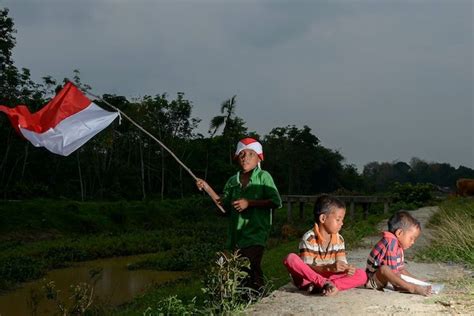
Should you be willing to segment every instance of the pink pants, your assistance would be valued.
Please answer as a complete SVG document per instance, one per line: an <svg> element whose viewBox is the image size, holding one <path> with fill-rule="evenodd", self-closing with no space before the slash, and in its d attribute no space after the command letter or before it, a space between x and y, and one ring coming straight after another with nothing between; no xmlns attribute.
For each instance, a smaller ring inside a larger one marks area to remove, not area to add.
<svg viewBox="0 0 474 316"><path fill-rule="evenodd" d="M350 276L344 273L324 272L318 273L311 269L297 254L291 253L284 259L283 263L292 277L295 284L299 289L307 289L310 284L312 284L320 288L322 288L327 281L332 282L338 290L345 290L366 284L367 280L367 276L364 270L360 269L356 269L354 275Z"/></svg>

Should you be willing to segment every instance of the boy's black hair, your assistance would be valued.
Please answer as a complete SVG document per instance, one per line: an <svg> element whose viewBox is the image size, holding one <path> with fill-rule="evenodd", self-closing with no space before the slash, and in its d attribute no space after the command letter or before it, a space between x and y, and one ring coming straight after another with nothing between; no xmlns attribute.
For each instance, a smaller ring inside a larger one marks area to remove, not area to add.
<svg viewBox="0 0 474 316"><path fill-rule="evenodd" d="M313 211L314 217L314 221L319 224L320 223L319 219L320 215L330 213L333 209L334 207L338 208L342 208L345 209L346 207L344 202L335 197L326 194L324 195L319 196L315 203Z"/></svg>
<svg viewBox="0 0 474 316"><path fill-rule="evenodd" d="M416 219L409 213L405 211L400 211L392 215L388 221L388 229L391 233L395 234L395 232L399 229L404 230L404 231L408 229L413 226L421 230L421 226L419 221Z"/></svg>

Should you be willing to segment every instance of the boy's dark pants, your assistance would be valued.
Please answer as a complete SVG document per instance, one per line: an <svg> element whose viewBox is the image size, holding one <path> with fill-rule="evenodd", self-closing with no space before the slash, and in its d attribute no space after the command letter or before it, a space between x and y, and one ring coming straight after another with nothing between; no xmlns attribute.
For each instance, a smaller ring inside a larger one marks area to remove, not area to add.
<svg viewBox="0 0 474 316"><path fill-rule="evenodd" d="M240 254L244 257L248 258L250 262L250 270L247 270L250 278L248 286L258 291L262 289L264 285L263 270L262 272L261 266L262 256L263 258L264 246L250 246L248 247L239 249Z"/></svg>

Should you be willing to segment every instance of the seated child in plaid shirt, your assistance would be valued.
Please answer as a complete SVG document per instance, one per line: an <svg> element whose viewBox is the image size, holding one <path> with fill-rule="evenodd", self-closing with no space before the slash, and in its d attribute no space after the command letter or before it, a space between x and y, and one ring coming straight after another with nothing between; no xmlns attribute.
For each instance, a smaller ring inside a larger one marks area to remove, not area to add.
<svg viewBox="0 0 474 316"><path fill-rule="evenodd" d="M388 231L383 232L382 238L373 248L368 257L366 269L368 280L366 287L380 290L387 286L387 283L391 283L396 290L409 292L426 296L431 293L431 287L416 285L405 281L399 276L402 274L413 277L406 269L404 265L404 249L410 248L415 242L421 232L420 222L413 217L407 212L401 211L392 216L388 222Z"/></svg>
<svg viewBox="0 0 474 316"><path fill-rule="evenodd" d="M314 227L303 235L299 245L300 254L298 255L291 253L285 258L283 263L286 267L292 278L295 285L300 289L309 291L311 293L320 293L326 296L335 295L338 291L345 290L359 286L363 286L367 281L367 277L364 269L357 269L355 266L348 264L345 253L344 240L339 232L343 225L343 221L345 214L345 204L338 199L327 195L323 195L316 201L314 209Z"/></svg>

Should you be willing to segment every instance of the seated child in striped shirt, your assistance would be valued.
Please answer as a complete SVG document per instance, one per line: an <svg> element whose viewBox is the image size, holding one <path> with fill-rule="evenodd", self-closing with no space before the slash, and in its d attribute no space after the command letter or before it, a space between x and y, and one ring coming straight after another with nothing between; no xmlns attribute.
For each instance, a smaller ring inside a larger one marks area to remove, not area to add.
<svg viewBox="0 0 474 316"><path fill-rule="evenodd" d="M390 282L396 290L409 292L426 296L431 293L431 287L418 285L404 281L401 277L402 274L412 277L415 277L407 271L404 265L404 249L410 248L415 242L421 232L421 227L419 221L414 218L409 212L401 211L393 215L388 222L388 231L383 232L382 238L373 248L368 257L366 269L368 280L366 287L381 290Z"/></svg>
<svg viewBox="0 0 474 316"><path fill-rule="evenodd" d="M330 296L335 294L339 291L348 289L364 285L367 281L367 275L363 269L357 269L355 266L348 264L345 253L344 240L339 232L343 225L343 221L345 214L345 204L337 198L326 195L318 197L314 207L314 227L303 235L299 245L300 254L298 255L291 253L285 258L283 262L291 276L295 285L300 289L309 291L311 293L320 293L325 296Z"/></svg>

